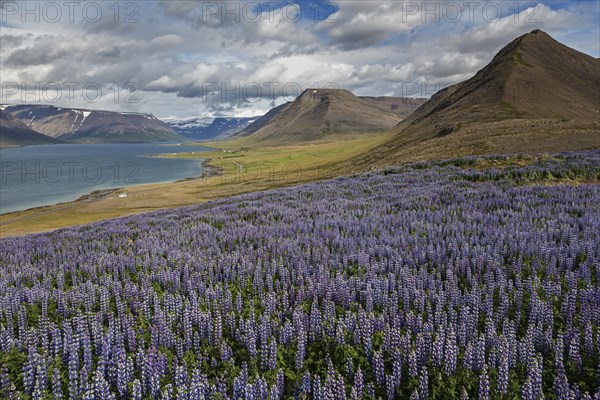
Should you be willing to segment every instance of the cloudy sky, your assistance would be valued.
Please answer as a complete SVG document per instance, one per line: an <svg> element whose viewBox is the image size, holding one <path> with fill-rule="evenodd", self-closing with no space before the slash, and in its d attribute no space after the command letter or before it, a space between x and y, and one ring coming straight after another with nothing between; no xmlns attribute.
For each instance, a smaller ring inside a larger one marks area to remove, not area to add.
<svg viewBox="0 0 600 400"><path fill-rule="evenodd" d="M39 102L61 106L151 113L159 117L224 116L254 116L295 97L304 89L316 87L336 87L349 89L358 95L429 96L439 88L468 78L488 63L496 52L514 38L533 29L542 29L561 42L595 57L600 56L600 5L598 1L493 2L484 0L459 2L365 1L184 1L21 1L1 0L0 64L1 102Z"/></svg>

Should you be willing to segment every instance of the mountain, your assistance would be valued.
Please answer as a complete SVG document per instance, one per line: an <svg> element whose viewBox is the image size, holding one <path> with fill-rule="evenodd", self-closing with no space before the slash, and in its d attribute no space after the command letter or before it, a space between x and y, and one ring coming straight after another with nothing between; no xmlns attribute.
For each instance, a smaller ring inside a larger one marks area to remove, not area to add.
<svg viewBox="0 0 600 400"><path fill-rule="evenodd" d="M105 111L65 108L43 105L12 105L6 107L5 111L17 118L30 128L47 136L63 140L81 142L142 142L165 141L179 141L184 140L171 127L152 115L133 113L124 113Z"/></svg>
<svg viewBox="0 0 600 400"><path fill-rule="evenodd" d="M264 141L288 143L301 142L325 138L337 133L368 133L386 130L396 125L418 105L419 100L405 102L399 98L368 98L364 99L356 96L348 90L338 89L308 89L292 102L276 107L260 118L239 134L240 137L248 137L255 141Z"/></svg>
<svg viewBox="0 0 600 400"><path fill-rule="evenodd" d="M37 132L31 129L20 120L4 110L0 109L0 147L16 147L28 145L43 144L48 144L59 143L60 141Z"/></svg>
<svg viewBox="0 0 600 400"><path fill-rule="evenodd" d="M535 30L516 39L503 48L492 60L472 78L439 91L407 118L394 128L395 138L365 157L371 162L378 159L387 159L386 163L412 159L488 153L502 153L573 150L600 147L598 124L600 117L600 60L563 45L540 30Z"/></svg>
<svg viewBox="0 0 600 400"><path fill-rule="evenodd" d="M237 136L241 137L248 136L254 133L263 127L275 117L292 102L287 102L270 110L265 114L257 119L246 127L243 131L240 132Z"/></svg>
<svg viewBox="0 0 600 400"><path fill-rule="evenodd" d="M360 99L369 104L384 111L394 113L404 119L410 115L424 103L427 99L419 98L386 97L371 97L361 96Z"/></svg>
<svg viewBox="0 0 600 400"><path fill-rule="evenodd" d="M179 134L187 138L198 140L216 140L225 139L238 133L246 128L257 119L255 118L240 118L228 117L220 118L189 118L181 120L175 119L163 119L164 122L170 126Z"/></svg>

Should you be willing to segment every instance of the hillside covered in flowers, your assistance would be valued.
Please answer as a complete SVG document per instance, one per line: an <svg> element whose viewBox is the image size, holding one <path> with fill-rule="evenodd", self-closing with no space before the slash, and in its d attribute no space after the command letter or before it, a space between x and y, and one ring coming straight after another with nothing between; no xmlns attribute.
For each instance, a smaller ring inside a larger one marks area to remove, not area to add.
<svg viewBox="0 0 600 400"><path fill-rule="evenodd" d="M486 157L414 164L309 185L250 194L191 207L157 212L34 236L0 239L0 398L49 399L405 399L598 399L600 375L600 152L581 152L548 157Z"/></svg>

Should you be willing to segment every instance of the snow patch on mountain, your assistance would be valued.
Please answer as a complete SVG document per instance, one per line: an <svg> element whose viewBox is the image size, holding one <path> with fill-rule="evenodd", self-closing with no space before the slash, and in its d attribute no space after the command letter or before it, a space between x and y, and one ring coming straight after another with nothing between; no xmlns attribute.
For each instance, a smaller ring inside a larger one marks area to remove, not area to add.
<svg viewBox="0 0 600 400"><path fill-rule="evenodd" d="M252 122L257 118L241 118L233 117L219 118L197 117L191 117L182 119L172 118L162 118L162 121L166 123L174 129L178 133L186 137L199 140L224 139L233 135L243 130Z"/></svg>

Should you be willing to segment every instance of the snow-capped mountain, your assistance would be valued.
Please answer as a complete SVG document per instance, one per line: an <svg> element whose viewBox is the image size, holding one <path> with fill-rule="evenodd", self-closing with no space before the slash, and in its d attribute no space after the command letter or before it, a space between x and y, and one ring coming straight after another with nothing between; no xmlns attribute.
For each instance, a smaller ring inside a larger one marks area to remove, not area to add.
<svg viewBox="0 0 600 400"><path fill-rule="evenodd" d="M242 131L256 119L256 117L248 118L237 118L233 117L221 118L213 118L193 117L191 118L181 119L167 118L161 119L167 124L175 130L176 132L185 137L196 140L216 140L225 139Z"/></svg>

